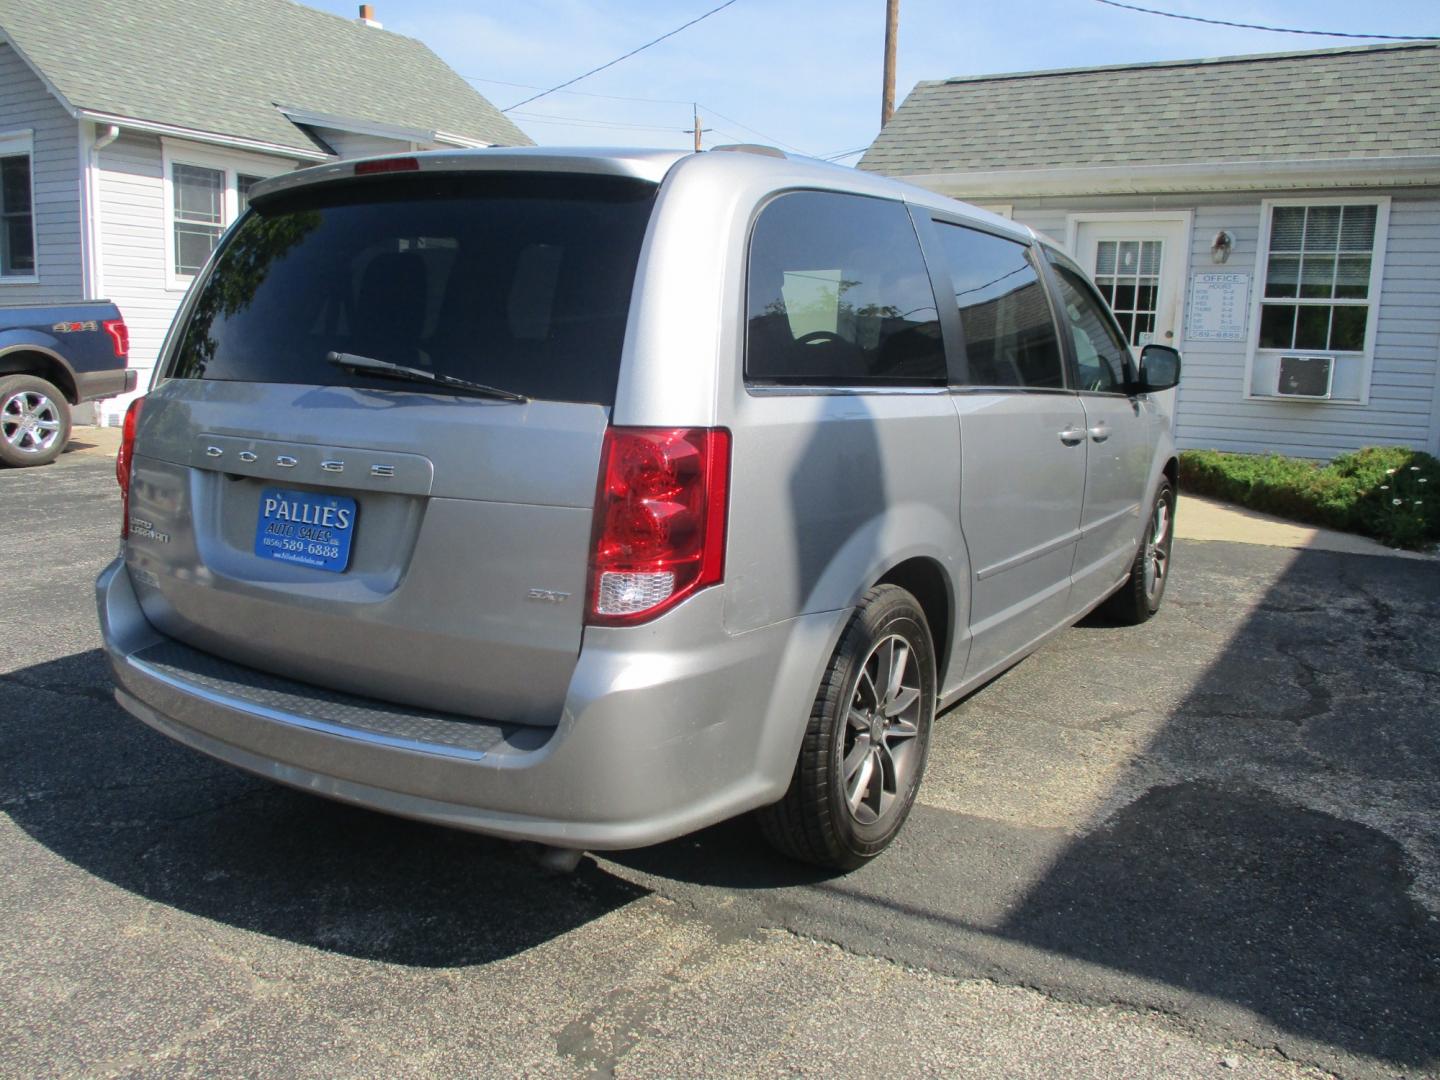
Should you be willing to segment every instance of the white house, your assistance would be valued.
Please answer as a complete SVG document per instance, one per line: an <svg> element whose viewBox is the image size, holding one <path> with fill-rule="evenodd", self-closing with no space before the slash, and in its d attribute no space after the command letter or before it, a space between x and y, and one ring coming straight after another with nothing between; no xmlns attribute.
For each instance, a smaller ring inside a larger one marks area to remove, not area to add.
<svg viewBox="0 0 1440 1080"><path fill-rule="evenodd" d="M354 22L285 0L151 0L129 5L105 0L0 0L0 304L47 303L108 297L118 303L131 331L131 360L144 386L181 295L225 229L245 207L248 190L258 179L306 165L347 157L411 149L530 144L531 140L420 42L384 30L365 5ZM103 403L102 420L113 422L124 410L122 398Z"/></svg>
<svg viewBox="0 0 1440 1080"><path fill-rule="evenodd" d="M902 178L1007 214L1061 241L1095 276L1135 346L1154 340L1181 346L1186 358L1175 414L1179 445L1324 458L1367 444L1403 444L1440 453L1440 49L1435 42L947 79L917 84L858 166Z"/></svg>

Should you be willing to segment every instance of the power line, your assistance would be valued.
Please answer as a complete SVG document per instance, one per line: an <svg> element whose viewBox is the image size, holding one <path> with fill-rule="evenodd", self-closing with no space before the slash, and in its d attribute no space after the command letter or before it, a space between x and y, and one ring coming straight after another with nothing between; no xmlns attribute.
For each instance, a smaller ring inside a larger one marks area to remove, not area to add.
<svg viewBox="0 0 1440 1080"><path fill-rule="evenodd" d="M500 111L507 112L555 92L608 68L645 50L734 4L738 0L726 0L724 2L676 28L606 63L521 101Z"/></svg>
<svg viewBox="0 0 1440 1080"><path fill-rule="evenodd" d="M745 130L770 142L807 156L813 156L809 152L794 146L772 136L751 127L731 117L726 116L713 108L701 103L697 103L698 107L720 119L725 120Z"/></svg>
<svg viewBox="0 0 1440 1080"><path fill-rule="evenodd" d="M652 132L671 134L675 133L684 134L692 130L688 128L633 125L623 124L602 124L578 125L571 121L536 119L529 119L527 123L549 124L558 126L591 128L598 131L619 132L625 131Z"/></svg>
<svg viewBox="0 0 1440 1080"><path fill-rule="evenodd" d="M808 156L815 156L807 151L727 116L705 103L691 100L606 94L569 90L550 90L558 93L602 99L632 102L670 104L696 108L729 122L769 142ZM519 88L542 90L540 86L474 76L461 76L468 81L488 83ZM743 142L743 137L730 133L734 137ZM521 107L517 104L504 111Z"/></svg>
<svg viewBox="0 0 1440 1080"><path fill-rule="evenodd" d="M569 95L634 102L660 103L688 106L693 104L692 100L670 99L648 97L628 96L569 90L549 90L550 93L561 93ZM544 90L541 86L473 76L461 76L468 81L488 83L505 86L536 90ZM518 105L510 108L518 108Z"/></svg>
<svg viewBox="0 0 1440 1080"><path fill-rule="evenodd" d="M841 159L863 153L869 149L869 145L827 156L822 159L831 162L835 162Z"/></svg>
<svg viewBox="0 0 1440 1080"><path fill-rule="evenodd" d="M1434 36L1418 36L1371 34L1284 28L1265 25L1243 23L1146 8L1114 0L1096 0L1097 3L1131 11L1181 20L1228 27L1289 34L1357 39L1400 41L1432 41L1440 39Z"/></svg>
<svg viewBox="0 0 1440 1080"><path fill-rule="evenodd" d="M631 129L668 132L687 129L656 125L639 125L615 121L548 114L517 113L513 114L529 122L564 124L578 126Z"/></svg>

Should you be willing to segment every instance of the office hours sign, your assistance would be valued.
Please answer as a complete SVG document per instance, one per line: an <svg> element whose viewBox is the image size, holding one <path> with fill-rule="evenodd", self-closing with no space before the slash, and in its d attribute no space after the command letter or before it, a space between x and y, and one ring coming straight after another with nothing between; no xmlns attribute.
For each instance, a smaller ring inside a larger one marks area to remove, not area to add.
<svg viewBox="0 0 1440 1080"><path fill-rule="evenodd" d="M1195 274L1191 280L1191 292L1187 309L1186 339L1192 341L1245 341L1249 308L1250 275L1245 273L1215 272Z"/></svg>

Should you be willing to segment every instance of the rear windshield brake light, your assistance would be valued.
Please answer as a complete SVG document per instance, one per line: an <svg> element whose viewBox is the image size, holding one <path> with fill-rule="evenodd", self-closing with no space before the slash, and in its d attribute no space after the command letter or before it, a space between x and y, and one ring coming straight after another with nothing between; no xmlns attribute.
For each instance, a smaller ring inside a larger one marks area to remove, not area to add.
<svg viewBox="0 0 1440 1080"><path fill-rule="evenodd" d="M418 160L412 157L392 158L357 162L354 168L354 175L365 175L409 171L418 171L420 167Z"/></svg>

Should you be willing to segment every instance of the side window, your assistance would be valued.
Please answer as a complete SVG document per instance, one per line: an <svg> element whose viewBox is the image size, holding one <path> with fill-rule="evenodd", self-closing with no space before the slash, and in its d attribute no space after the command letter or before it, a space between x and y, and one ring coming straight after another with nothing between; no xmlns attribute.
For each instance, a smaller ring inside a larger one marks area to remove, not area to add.
<svg viewBox="0 0 1440 1080"><path fill-rule="evenodd" d="M936 221L936 230L950 271L964 335L968 365L967 386L1063 388L1062 361L1051 310L1043 287L1028 257L1025 245L972 228Z"/></svg>
<svg viewBox="0 0 1440 1080"><path fill-rule="evenodd" d="M27 149L26 153L0 155L0 277L26 277L36 275L31 173L31 157Z"/></svg>
<svg viewBox="0 0 1440 1080"><path fill-rule="evenodd" d="M752 237L748 269L746 377L751 381L801 385L945 385L947 374L934 294L908 211L901 203L836 193L798 192L779 196L761 212Z"/></svg>
<svg viewBox="0 0 1440 1080"><path fill-rule="evenodd" d="M1106 392L1124 392L1127 379L1129 348L1119 337L1099 300L1080 274L1058 261L1051 261L1058 278L1065 317L1075 350L1078 370L1078 388L1083 391Z"/></svg>
<svg viewBox="0 0 1440 1080"><path fill-rule="evenodd" d="M224 230L224 202L225 174L223 170L177 163L172 166L174 200L173 213L174 257L174 272L178 275L194 275L208 260Z"/></svg>

